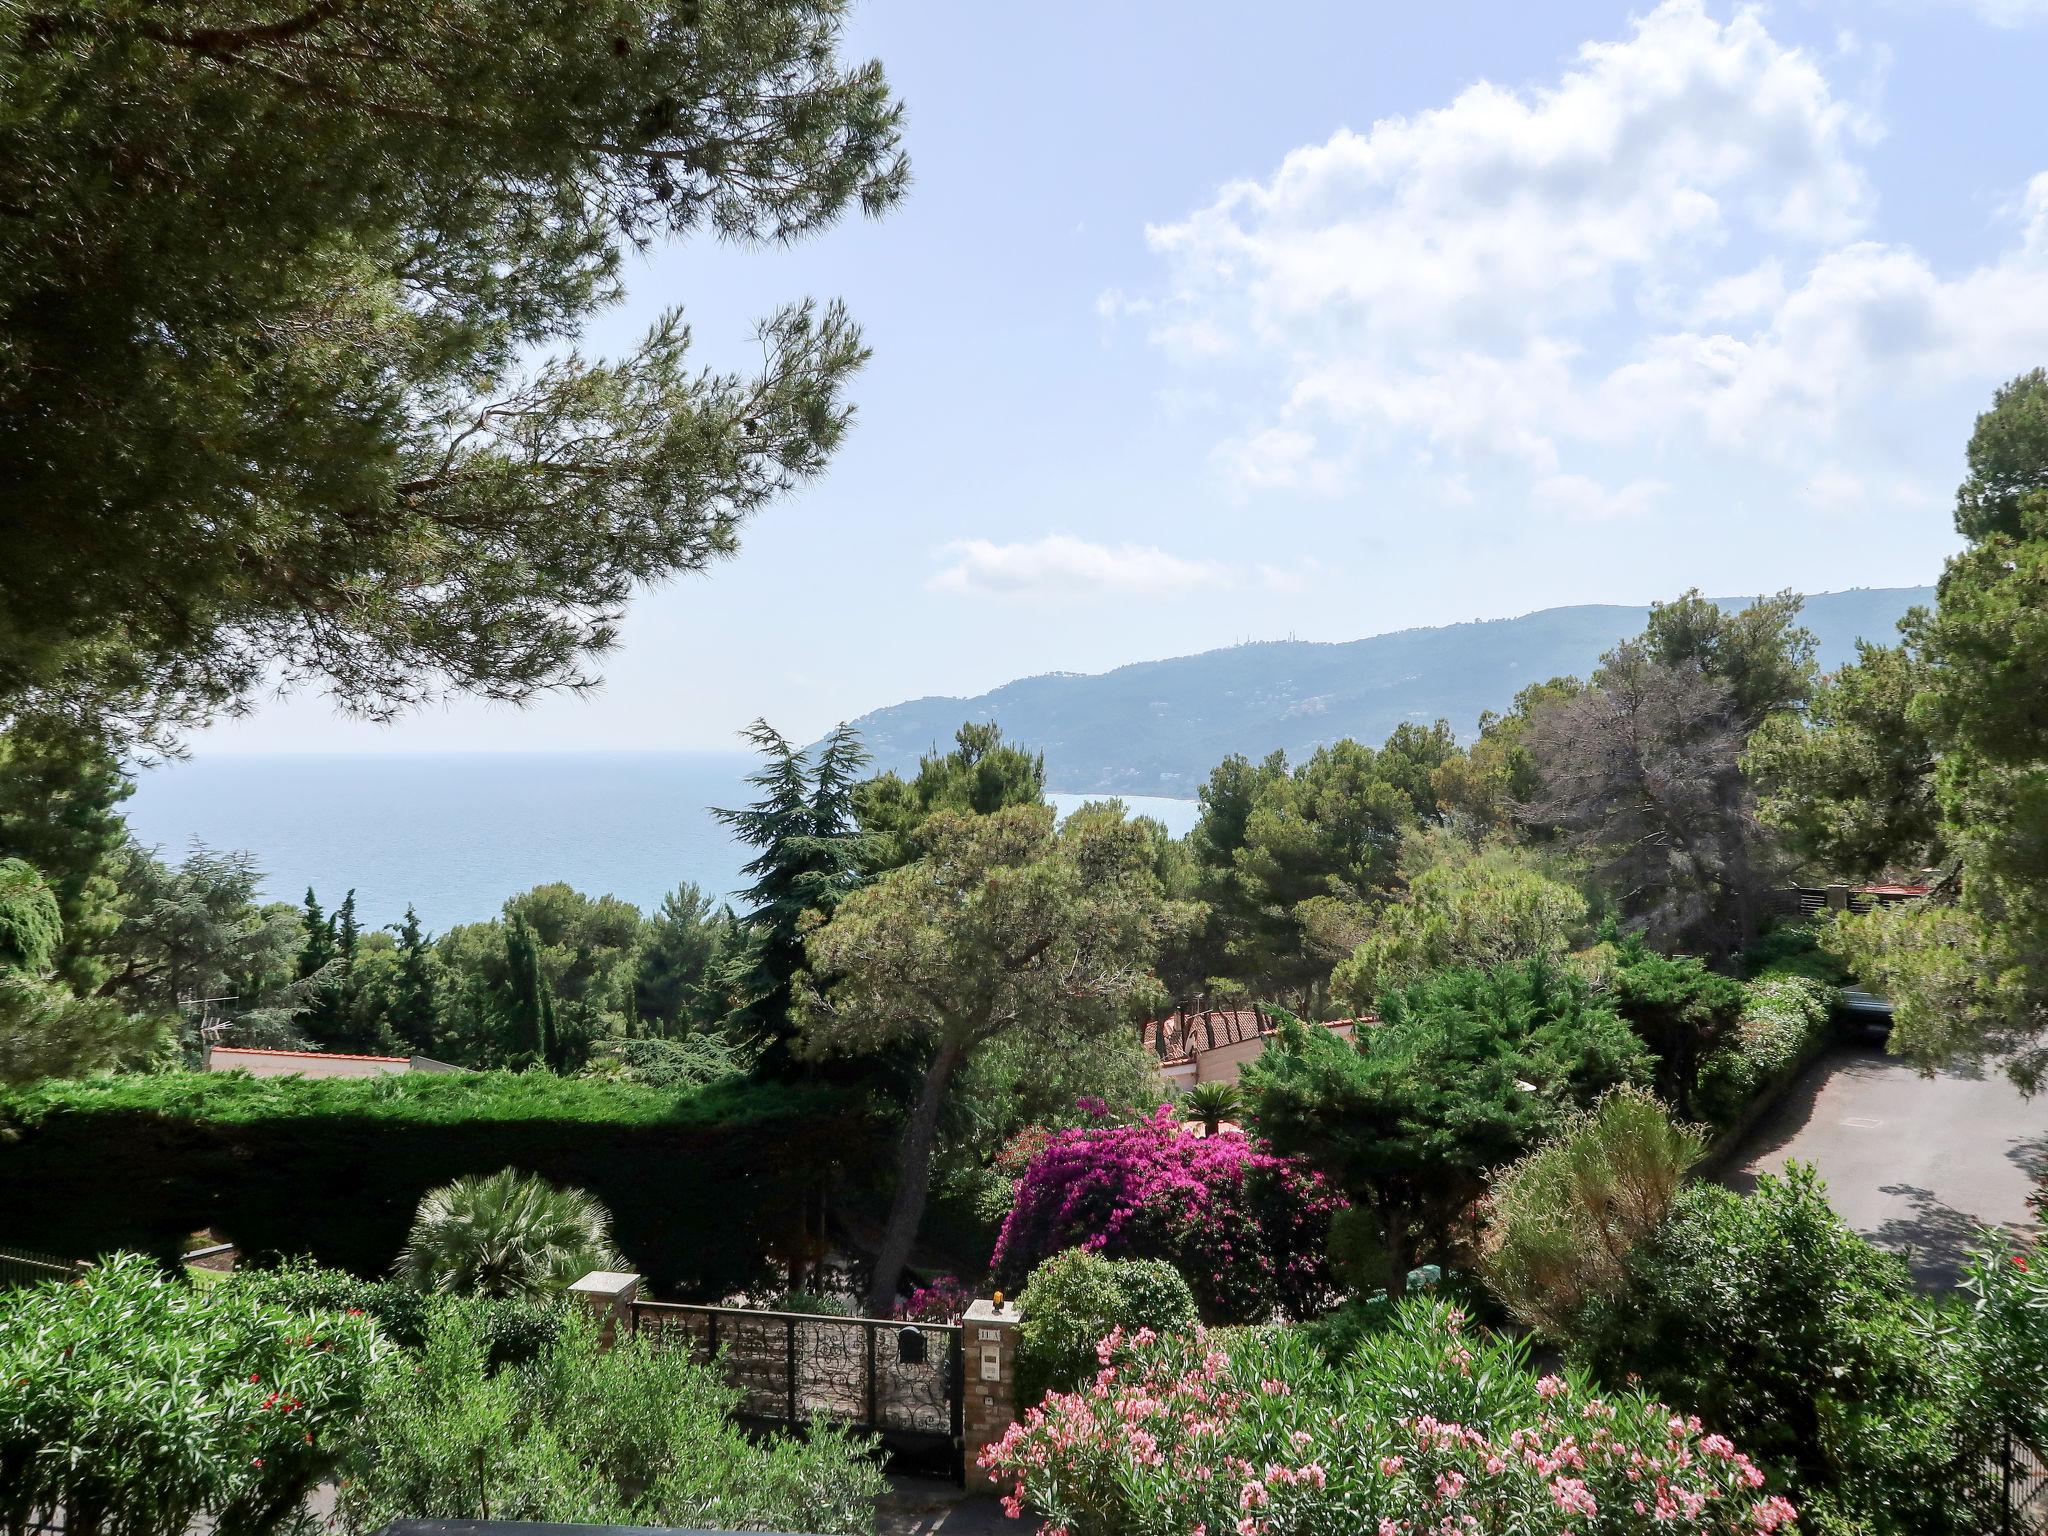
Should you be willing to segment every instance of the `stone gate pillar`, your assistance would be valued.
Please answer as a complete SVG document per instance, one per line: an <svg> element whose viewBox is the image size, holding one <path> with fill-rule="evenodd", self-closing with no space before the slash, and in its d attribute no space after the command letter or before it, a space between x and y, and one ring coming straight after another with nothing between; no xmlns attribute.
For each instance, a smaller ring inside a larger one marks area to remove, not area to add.
<svg viewBox="0 0 2048 1536"><path fill-rule="evenodd" d="M634 1273L597 1271L589 1273L569 1287L569 1295L589 1311L598 1323L600 1330L600 1348L609 1349L621 1331L630 1332L632 1327L632 1305L638 1297L642 1277Z"/></svg>
<svg viewBox="0 0 2048 1536"><path fill-rule="evenodd" d="M982 1449L1001 1438L1016 1417L1015 1390L1016 1332L1019 1316L1015 1302L976 1299L963 1317L964 1380L963 1423L965 1482L969 1490L990 1491L997 1484L978 1464Z"/></svg>

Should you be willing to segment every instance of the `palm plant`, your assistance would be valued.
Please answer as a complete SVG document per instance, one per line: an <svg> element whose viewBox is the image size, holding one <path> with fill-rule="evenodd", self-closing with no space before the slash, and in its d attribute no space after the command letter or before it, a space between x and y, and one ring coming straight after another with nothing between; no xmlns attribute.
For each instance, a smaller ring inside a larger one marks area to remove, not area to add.
<svg viewBox="0 0 2048 1536"><path fill-rule="evenodd" d="M610 1240L611 1214L586 1191L553 1185L509 1167L493 1175L463 1177L428 1192L421 1200L408 1241L398 1260L399 1271L423 1291L496 1297L537 1296L560 1291L588 1272L619 1267L621 1261Z"/></svg>
<svg viewBox="0 0 2048 1536"><path fill-rule="evenodd" d="M1185 1118L1201 1121L1206 1136L1216 1136L1224 1120L1237 1120L1243 1112L1243 1097L1237 1085L1214 1081L1199 1083L1185 1093L1182 1100Z"/></svg>

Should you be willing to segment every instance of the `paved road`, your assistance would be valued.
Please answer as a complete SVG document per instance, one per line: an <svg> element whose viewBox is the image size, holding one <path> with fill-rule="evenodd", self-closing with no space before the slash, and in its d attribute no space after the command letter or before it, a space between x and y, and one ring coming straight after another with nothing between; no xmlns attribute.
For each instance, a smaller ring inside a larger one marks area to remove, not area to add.
<svg viewBox="0 0 2048 1536"><path fill-rule="evenodd" d="M1005 1516L997 1499L991 1495L966 1493L947 1481L891 1473L890 1488L879 1503L877 1524L878 1536L1034 1536L1044 1522L1029 1512L1014 1521Z"/></svg>
<svg viewBox="0 0 2048 1536"><path fill-rule="evenodd" d="M1952 1285L1977 1231L1986 1225L2018 1232L2034 1230L2026 1198L2048 1166L2048 1090L2027 1101L1995 1067L1923 1077L1875 1044L1839 1046L1819 1060L1782 1104L1760 1124L1722 1178L1735 1189L1752 1189L1758 1172L1778 1172L1793 1158L1817 1164L1835 1207L1849 1224L1871 1240L1906 1256L1917 1280L1930 1289Z"/></svg>

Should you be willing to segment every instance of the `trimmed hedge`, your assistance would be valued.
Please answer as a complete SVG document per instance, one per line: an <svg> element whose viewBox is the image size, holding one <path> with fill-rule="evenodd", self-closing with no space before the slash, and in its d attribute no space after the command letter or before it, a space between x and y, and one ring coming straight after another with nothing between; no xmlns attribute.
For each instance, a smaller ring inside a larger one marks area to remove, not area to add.
<svg viewBox="0 0 2048 1536"><path fill-rule="evenodd" d="M1701 1070L1695 1093L1695 1109L1715 1128L1723 1131L1739 1120L1757 1096L1794 1069L1829 1032L1835 989L1809 976L1772 973L1747 984L1744 1011L1732 1043L1708 1059Z"/></svg>
<svg viewBox="0 0 2048 1536"><path fill-rule="evenodd" d="M259 1263L297 1255L368 1277L385 1275L403 1243L422 1193L457 1176L513 1167L590 1191L612 1211L617 1245L663 1296L716 1298L770 1281L774 1266L801 1250L808 1197L843 1166L858 1170L881 1157L881 1130L858 1095L825 1087L730 1082L687 1093L528 1072L312 1080L187 1073L60 1082L0 1095L0 1240L81 1257L127 1247L174 1258L190 1234L209 1227Z"/></svg>

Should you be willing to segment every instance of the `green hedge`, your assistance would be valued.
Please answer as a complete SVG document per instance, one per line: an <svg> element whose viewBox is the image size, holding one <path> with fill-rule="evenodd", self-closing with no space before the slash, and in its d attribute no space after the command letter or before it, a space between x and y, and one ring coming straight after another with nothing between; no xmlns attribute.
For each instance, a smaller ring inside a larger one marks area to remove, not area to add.
<svg viewBox="0 0 2048 1536"><path fill-rule="evenodd" d="M1829 1031L1836 989L1808 976L1772 973L1746 984L1747 1000L1733 1043L1710 1057L1701 1070L1695 1094L1695 1108L1715 1128L1723 1131L1738 1120L1758 1094L1794 1068Z"/></svg>
<svg viewBox="0 0 2048 1536"><path fill-rule="evenodd" d="M209 1227L260 1263L297 1254L368 1277L386 1274L405 1238L421 1193L458 1175L488 1173L509 1165L591 1191L611 1209L618 1246L665 1296L712 1299L767 1280L801 1237L806 1199L843 1166L856 1171L879 1157L878 1128L861 1099L843 1090L734 1081L683 1094L634 1084L582 1081L533 1072L316 1080L185 1073L53 1083L0 1095L0 1241L82 1257L126 1247L173 1257L190 1234Z"/></svg>

